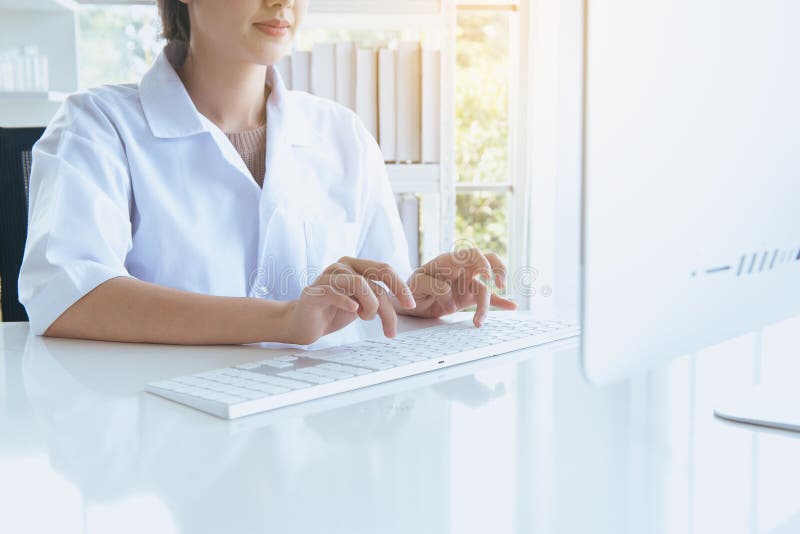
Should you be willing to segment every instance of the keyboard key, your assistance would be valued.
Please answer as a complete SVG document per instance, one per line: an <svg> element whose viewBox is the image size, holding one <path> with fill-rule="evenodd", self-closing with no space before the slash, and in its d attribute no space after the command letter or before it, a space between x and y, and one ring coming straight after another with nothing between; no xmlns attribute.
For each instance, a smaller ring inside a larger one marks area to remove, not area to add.
<svg viewBox="0 0 800 534"><path fill-rule="evenodd" d="M288 372L279 373L279 375L284 377L312 383L317 384L322 384L329 383L334 381L333 379L308 373L305 373L297 371L286 371Z"/></svg>
<svg viewBox="0 0 800 534"><path fill-rule="evenodd" d="M251 373L253 376L249 378L253 382L269 383L269 375L265 375L260 373Z"/></svg>
<svg viewBox="0 0 800 534"><path fill-rule="evenodd" d="M253 377L260 376L258 372L251 370L242 370L235 368L231 368L226 372L225 376L240 379L253 379ZM258 363L257 361L253 363ZM253 369L258 367L258 366Z"/></svg>
<svg viewBox="0 0 800 534"><path fill-rule="evenodd" d="M260 366L260 364L258 363L254 362L252 363L248 363L237 365L234 368L247 370L250 369L254 369Z"/></svg>
<svg viewBox="0 0 800 534"><path fill-rule="evenodd" d="M343 346L339 347L335 347L324 349L295 353L294 356L318 359L341 355L353 352L353 349L347 346Z"/></svg>
<svg viewBox="0 0 800 534"><path fill-rule="evenodd" d="M173 381L181 384L188 385L195 385L195 381L196 381L200 380L190 376L185 376L187 377L180 377L173 379Z"/></svg>
<svg viewBox="0 0 800 534"><path fill-rule="evenodd" d="M344 379L353 377L353 374L345 373L337 371L315 367L307 367L303 369L303 372L314 374L314 375L326 377L338 380L340 379Z"/></svg>
<svg viewBox="0 0 800 534"><path fill-rule="evenodd" d="M363 360L359 365L362 367L373 370L385 370L390 369L396 366L388 362L376 360Z"/></svg>
<svg viewBox="0 0 800 534"><path fill-rule="evenodd" d="M286 355L284 356L278 356L273 359L275 360L289 362L290 362L294 361L298 359L296 356Z"/></svg>
<svg viewBox="0 0 800 534"><path fill-rule="evenodd" d="M232 386L226 390L226 393L244 396L246 394L247 394L252 391L246 388L236 387Z"/></svg>
<svg viewBox="0 0 800 534"><path fill-rule="evenodd" d="M217 378L216 381L217 383L230 385L238 381L240 379L226 375Z"/></svg>
<svg viewBox="0 0 800 534"><path fill-rule="evenodd" d="M367 369L345 365L335 364L336 363L320 364L316 367L335 371L339 371L353 375L358 375L369 374L371 371Z"/></svg>
<svg viewBox="0 0 800 534"><path fill-rule="evenodd" d="M249 400L259 399L269 395L269 393L260 391L250 390L250 391L238 394L239 396Z"/></svg>
<svg viewBox="0 0 800 534"><path fill-rule="evenodd" d="M303 382L286 378L282 378L273 376L264 376L264 381L270 384L286 388L293 390L306 388L312 385L307 382Z"/></svg>
<svg viewBox="0 0 800 534"><path fill-rule="evenodd" d="M274 385L266 384L259 383L252 386L253 390L269 394L277 394L286 393L290 391L288 388L279 387Z"/></svg>
<svg viewBox="0 0 800 534"><path fill-rule="evenodd" d="M219 376L224 376L228 369L220 369L222 370L217 370L205 372L193 375L194 376L200 378L216 380Z"/></svg>
<svg viewBox="0 0 800 534"><path fill-rule="evenodd" d="M294 364L290 362L282 361L267 360L263 360L260 364L274 368L281 369L286 368L290 368L294 366Z"/></svg>

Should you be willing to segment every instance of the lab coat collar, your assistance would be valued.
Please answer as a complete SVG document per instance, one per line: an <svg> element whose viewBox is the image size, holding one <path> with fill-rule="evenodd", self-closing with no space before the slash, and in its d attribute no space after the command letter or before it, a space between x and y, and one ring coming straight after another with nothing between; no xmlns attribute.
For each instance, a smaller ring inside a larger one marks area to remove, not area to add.
<svg viewBox="0 0 800 534"><path fill-rule="evenodd" d="M183 137L207 131L207 128L172 64L180 66L185 58L187 47L185 43L174 41L166 45L153 64L144 75L139 85L140 97L144 113L153 135L159 138Z"/></svg>
<svg viewBox="0 0 800 534"><path fill-rule="evenodd" d="M154 136L160 138L170 138L183 137L209 131L217 127L211 121L198 112L176 71L175 66L183 63L187 50L187 44L175 40L166 45L153 64L144 75L139 85L140 97L145 117ZM273 114L280 109L281 119L287 115L293 120L281 121L281 131L289 142L295 145L307 145L312 144L314 129L304 122L305 113L291 113L288 108L290 103L289 92L286 88L277 68L272 65L268 67L265 85L272 87L268 105ZM268 116L268 122L276 117Z"/></svg>

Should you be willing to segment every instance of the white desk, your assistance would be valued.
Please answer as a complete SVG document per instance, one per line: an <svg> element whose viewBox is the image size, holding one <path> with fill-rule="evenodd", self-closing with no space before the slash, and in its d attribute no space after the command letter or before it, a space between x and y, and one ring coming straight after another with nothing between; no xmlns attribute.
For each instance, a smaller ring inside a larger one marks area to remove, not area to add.
<svg viewBox="0 0 800 534"><path fill-rule="evenodd" d="M582 381L575 344L520 352L455 368L233 422L225 421L139 391L147 381L264 358L263 349L252 347L163 347L45 339L29 336L25 324L3 324L0 335L0 533L184 533L481 533L674 533L800 532L800 440L796 435L732 425L711 416L715 396L750 384L757 369L751 355L732 356L729 350L680 359L643 377L610 387L594 388Z"/></svg>

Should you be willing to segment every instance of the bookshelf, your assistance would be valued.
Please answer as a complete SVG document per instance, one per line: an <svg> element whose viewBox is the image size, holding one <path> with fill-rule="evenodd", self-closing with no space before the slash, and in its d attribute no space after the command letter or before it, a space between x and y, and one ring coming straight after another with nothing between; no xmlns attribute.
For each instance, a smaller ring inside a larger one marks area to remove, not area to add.
<svg viewBox="0 0 800 534"><path fill-rule="evenodd" d="M396 2L381 0L314 0L305 27L306 31L333 30L367 31L372 32L397 31L407 33L413 28L412 34L435 33L438 37L437 42L441 50L441 66L440 124L441 128L439 163L387 163L387 170L395 195L414 194L421 198L420 212L421 228L421 261L425 262L451 247L454 241L455 219L455 41L456 19L455 0L423 0Z"/></svg>

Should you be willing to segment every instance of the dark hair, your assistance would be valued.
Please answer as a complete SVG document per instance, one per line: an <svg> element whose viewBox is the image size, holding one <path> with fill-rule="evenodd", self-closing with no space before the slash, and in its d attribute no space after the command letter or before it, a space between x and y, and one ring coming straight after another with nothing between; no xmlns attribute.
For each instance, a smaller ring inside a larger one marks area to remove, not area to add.
<svg viewBox="0 0 800 534"><path fill-rule="evenodd" d="M187 5L178 0L157 0L159 14L161 19L163 29L162 36L168 41L183 41L188 43L190 39L190 19Z"/></svg>

